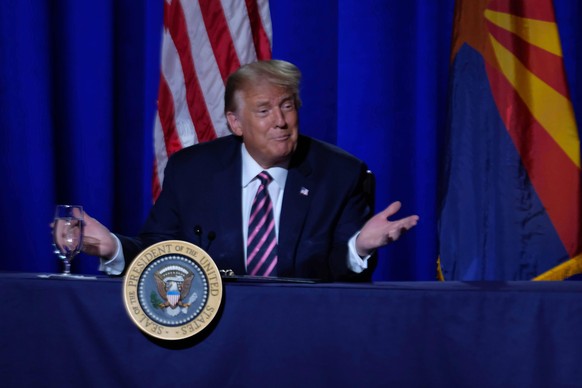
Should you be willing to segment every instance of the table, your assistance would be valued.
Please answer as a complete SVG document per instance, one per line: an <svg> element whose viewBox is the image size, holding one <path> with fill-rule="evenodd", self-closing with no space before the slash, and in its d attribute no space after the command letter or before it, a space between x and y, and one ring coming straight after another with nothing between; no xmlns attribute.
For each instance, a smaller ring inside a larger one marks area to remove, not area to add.
<svg viewBox="0 0 582 388"><path fill-rule="evenodd" d="M0 277L0 296L2 311L0 322L0 373L2 385L8 387L40 386L171 387L417 387L582 387L582 282L495 282L491 283L435 282L398 282L367 284L310 284L225 282L223 305L216 321L202 333L187 341L161 341L143 334L130 320L123 305L121 278L105 278L77 280L42 279L35 274L2 273Z"/></svg>

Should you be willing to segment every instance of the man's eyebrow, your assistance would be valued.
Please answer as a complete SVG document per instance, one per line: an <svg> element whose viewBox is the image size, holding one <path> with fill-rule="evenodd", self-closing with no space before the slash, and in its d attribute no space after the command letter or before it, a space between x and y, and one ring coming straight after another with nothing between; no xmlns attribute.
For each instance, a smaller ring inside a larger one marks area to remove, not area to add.
<svg viewBox="0 0 582 388"><path fill-rule="evenodd" d="M270 106L271 104L271 100L267 99L261 99L254 101L253 105L257 108L261 107ZM279 104L294 100L294 95L292 94L282 96L278 101L277 104Z"/></svg>
<svg viewBox="0 0 582 388"><path fill-rule="evenodd" d="M257 100L254 105L257 107L261 107L268 106L270 105L270 101L268 100Z"/></svg>

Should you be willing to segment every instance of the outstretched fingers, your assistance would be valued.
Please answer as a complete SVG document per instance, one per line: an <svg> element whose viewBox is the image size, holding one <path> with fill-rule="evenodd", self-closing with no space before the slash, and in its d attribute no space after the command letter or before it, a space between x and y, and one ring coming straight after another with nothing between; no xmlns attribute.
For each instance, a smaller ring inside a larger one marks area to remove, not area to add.
<svg viewBox="0 0 582 388"><path fill-rule="evenodd" d="M400 201L397 201L393 202L378 214L387 219L398 212L400 210L401 206L401 202Z"/></svg>

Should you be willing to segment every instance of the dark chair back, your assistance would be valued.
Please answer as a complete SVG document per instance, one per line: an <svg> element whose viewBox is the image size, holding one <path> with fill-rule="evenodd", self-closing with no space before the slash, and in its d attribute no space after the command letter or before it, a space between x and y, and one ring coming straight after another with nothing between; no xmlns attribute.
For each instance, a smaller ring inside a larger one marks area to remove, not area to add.
<svg viewBox="0 0 582 388"><path fill-rule="evenodd" d="M371 170L367 170L365 179L363 184L363 188L366 200L373 214L375 211L375 185L376 187L375 176Z"/></svg>

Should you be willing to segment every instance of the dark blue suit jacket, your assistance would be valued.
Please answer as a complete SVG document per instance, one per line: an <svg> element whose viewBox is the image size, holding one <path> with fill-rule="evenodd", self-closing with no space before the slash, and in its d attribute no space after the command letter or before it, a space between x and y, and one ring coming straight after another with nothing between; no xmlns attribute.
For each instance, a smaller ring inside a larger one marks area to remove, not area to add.
<svg viewBox="0 0 582 388"><path fill-rule="evenodd" d="M370 280L371 269L357 276L347 268L347 243L350 237L361 228L372 212L365 199L363 188L367 168L364 163L339 148L305 136L301 136L289 167L280 217L277 274L281 277L295 277L328 280ZM126 259L132 260L140 251L157 242L172 239L189 241L206 250L220 269L231 269L238 275L245 274L243 236L241 175L242 177L241 139L233 135L188 147L172 155L166 167L162 192L152 209L137 239L120 236ZM209 231L217 236L211 242L208 238ZM196 225L201 227L202 234L195 233Z"/></svg>

